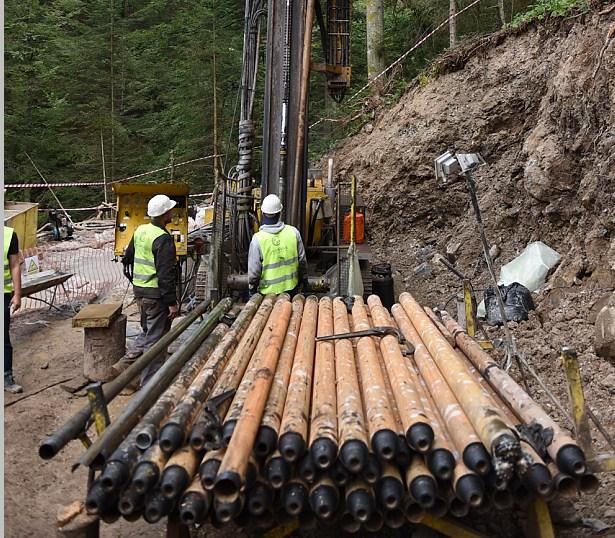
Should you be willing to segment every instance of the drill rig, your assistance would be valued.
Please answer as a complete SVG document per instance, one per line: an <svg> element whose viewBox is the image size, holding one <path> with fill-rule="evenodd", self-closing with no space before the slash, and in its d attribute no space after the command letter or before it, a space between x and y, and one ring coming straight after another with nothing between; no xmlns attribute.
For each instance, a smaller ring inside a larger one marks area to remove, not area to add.
<svg viewBox="0 0 615 538"><path fill-rule="evenodd" d="M308 170L308 133L307 116L310 71L319 71L326 77L328 94L339 103L350 85L351 0L326 0L326 6L319 0L246 0L238 137L238 162L215 188L213 232L211 238L207 284L208 295L216 300L236 290L247 289L247 256L252 233L257 230L260 200L269 194L278 194L284 206L283 219L300 230L307 251L312 290L344 294L345 250L342 246L344 216L350 207L349 183L333 185L331 165L326 180L319 170ZM253 172L254 144L257 127L253 116L255 99L263 97L261 178L255 178ZM366 294L371 291L370 258L368 246L363 244L359 246L359 256ZM311 63L312 33L315 18L318 25L325 61L321 64ZM256 96L261 41L265 47L264 95ZM365 212L359 197L357 209Z"/></svg>

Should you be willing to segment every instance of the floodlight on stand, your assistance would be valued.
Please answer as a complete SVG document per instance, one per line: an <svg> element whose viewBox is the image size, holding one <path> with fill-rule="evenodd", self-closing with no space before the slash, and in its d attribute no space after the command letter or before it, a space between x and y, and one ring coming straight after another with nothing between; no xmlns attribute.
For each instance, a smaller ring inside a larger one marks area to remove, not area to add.
<svg viewBox="0 0 615 538"><path fill-rule="evenodd" d="M442 186L447 185L451 180L457 176L462 175L485 163L481 155L477 153L454 153L451 151L447 151L435 159L434 163L436 179L441 181Z"/></svg>

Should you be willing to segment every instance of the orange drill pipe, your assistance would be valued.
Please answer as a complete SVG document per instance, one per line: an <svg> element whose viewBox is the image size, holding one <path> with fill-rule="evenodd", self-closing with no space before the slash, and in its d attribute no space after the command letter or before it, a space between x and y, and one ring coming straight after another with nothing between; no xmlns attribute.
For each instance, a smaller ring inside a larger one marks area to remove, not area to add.
<svg viewBox="0 0 615 538"><path fill-rule="evenodd" d="M180 501L179 506L179 519L185 526L203 523L206 519L208 513L212 502L212 495L210 491L205 491L202 486L199 475L195 475L192 484L187 488Z"/></svg>
<svg viewBox="0 0 615 538"><path fill-rule="evenodd" d="M355 520L365 524L369 520L376 509L374 494L371 485L359 478L355 478L345 487L345 500L346 510L348 510Z"/></svg>
<svg viewBox="0 0 615 538"><path fill-rule="evenodd" d="M158 443L154 442L141 457L134 470L131 481L131 487L141 494L145 494L152 490L159 480L161 474L168 460L169 456L163 452Z"/></svg>
<svg viewBox="0 0 615 538"><path fill-rule="evenodd" d="M425 463L423 455L415 454L412 458L411 464L406 471L405 476L406 486L409 494L416 504L418 504L421 508L426 510L430 509L434 506L438 492L438 487L437 482Z"/></svg>
<svg viewBox="0 0 615 538"><path fill-rule="evenodd" d="M322 471L329 469L334 463L337 455L338 444L337 433L337 402L335 381L336 381L334 346L333 341L321 341L316 343L316 352L314 368L309 446L311 455L316 468ZM319 304L317 336L327 336L333 334L332 302L330 297L323 297Z"/></svg>
<svg viewBox="0 0 615 538"><path fill-rule="evenodd" d="M495 471L498 476L508 480L512 475L515 463L520 457L520 444L517 436L506 424L501 412L498 408L491 405L484 397L476 380L467 372L455 351L437 329L419 305L409 293L405 292L400 295L400 302L429 352L483 443L491 451Z"/></svg>
<svg viewBox="0 0 615 538"><path fill-rule="evenodd" d="M314 364L315 341L318 316L318 300L316 296L310 296L306 299L297 344L280 429L278 447L283 457L291 463L298 461L303 455L306 449L308 430L308 420L312 391L312 379Z"/></svg>
<svg viewBox="0 0 615 538"><path fill-rule="evenodd" d="M259 369L256 374L250 391L247 395L233 434L219 469L214 488L215 493L219 495L237 495L245 487L247 466L264 410L290 318L292 309L288 296L282 295L278 299L265 329L269 336Z"/></svg>
<svg viewBox="0 0 615 538"><path fill-rule="evenodd" d="M484 494L484 489L483 482L479 476L468 468L463 462L459 460L456 466L453 481L453 487L456 498L460 500L465 506L475 507L479 506L482 502Z"/></svg>
<svg viewBox="0 0 615 538"><path fill-rule="evenodd" d="M229 407L223 422L222 435L225 444L228 445L244 405L245 400L251 390L256 374L259 370L267 347L269 337L269 333L266 327L261 334L244 374ZM289 296L285 294L284 299L288 300Z"/></svg>
<svg viewBox="0 0 615 538"><path fill-rule="evenodd" d="M304 296L296 295L292 302L292 313L291 317L276 371L255 445L255 452L257 456L264 458L270 455L277 447L278 437L291 372L304 308Z"/></svg>
<svg viewBox="0 0 615 538"><path fill-rule="evenodd" d="M430 307L424 306L423 308L425 312L430 319L451 346L452 347L456 347L455 340L453 336L443 324L436 314Z"/></svg>
<svg viewBox="0 0 615 538"><path fill-rule="evenodd" d="M577 487L575 479L559 470L554 462L548 462L548 468L552 478L554 489L561 495L567 497L574 497L577 493Z"/></svg>
<svg viewBox="0 0 615 538"><path fill-rule="evenodd" d="M347 339L340 339L335 341L335 356L337 399L338 435L340 448L339 456L344 466L351 472L357 474L363 470L368 454L368 443L365 419L353 346L351 341ZM334 298L333 303L334 325L335 334L342 334L350 332L350 327L346 304L339 298Z"/></svg>
<svg viewBox="0 0 615 538"><path fill-rule="evenodd" d="M400 305L393 305L392 311L402 333L415 347L414 360L444 422L456 449L462 456L468 467L484 475L490 471L490 458L467 415L452 391L404 310Z"/></svg>
<svg viewBox="0 0 615 538"><path fill-rule="evenodd" d="M372 337L360 337L357 344L358 361L363 399L365 406L371 450L381 459L391 461L395 458L397 451L397 426L394 414L387 395L385 383L376 350L376 343ZM365 305L361 297L356 297L352 310L354 331L368 330L370 326Z"/></svg>
<svg viewBox="0 0 615 538"><path fill-rule="evenodd" d="M434 437L432 428L429 424L416 388L416 383L406 365L406 358L402 355L398 339L394 336L388 335L380 338L380 349L384 358L384 363L395 399L405 433L406 439L410 447L421 453L426 453L431 446ZM378 296L373 295L368 298L368 303L374 324L378 326L392 326L393 322L389 313L383 306Z"/></svg>
<svg viewBox="0 0 615 538"><path fill-rule="evenodd" d="M255 348L272 311L276 296L271 294L265 297L231 356L226 362L226 366L209 395L209 399L217 397L229 390L236 390L244 374ZM202 449L207 442L219 442L222 435L217 424L211 424L211 420L204 411L193 425L190 440L190 444L196 449ZM227 400L220 405L217 410L220 417L225 417L231 402Z"/></svg>
<svg viewBox="0 0 615 538"><path fill-rule="evenodd" d="M179 498L184 491L190 484L196 472L202 457L202 452L196 452L190 445L186 445L173 454L165 466L160 481L160 490L165 497L175 500Z"/></svg>
<svg viewBox="0 0 615 538"><path fill-rule="evenodd" d="M453 454L455 450L451 439L445 427L443 420L438 411L436 405L428 391L427 387L423 379L418 375L414 361L409 360L407 365L409 369L413 374L414 378L418 380L417 387L419 391L425 412L434 431L434 440L430 452L425 456L426 463L431 472L441 481L448 481L452 479L455 466L455 458Z"/></svg>
<svg viewBox="0 0 615 538"><path fill-rule="evenodd" d="M500 368L482 348L471 338L460 327L444 310L441 314L446 326L455 337L458 346L474 366L487 380L494 390L526 424L537 423L544 429L552 428L553 432L553 441L546 447L550 456L564 473L578 477L583 475L587 469L584 453L572 437L561 428L505 371Z"/></svg>
<svg viewBox="0 0 615 538"><path fill-rule="evenodd" d="M204 490L212 491L214 487L216 478L220 465L225 453L226 448L214 450L208 451L204 456L199 467L199 473Z"/></svg>
<svg viewBox="0 0 615 538"><path fill-rule="evenodd" d="M378 505L382 511L391 510L401 507L405 491L404 484L402 480L400 472L397 466L389 462L384 462L382 473L376 484L375 489Z"/></svg>

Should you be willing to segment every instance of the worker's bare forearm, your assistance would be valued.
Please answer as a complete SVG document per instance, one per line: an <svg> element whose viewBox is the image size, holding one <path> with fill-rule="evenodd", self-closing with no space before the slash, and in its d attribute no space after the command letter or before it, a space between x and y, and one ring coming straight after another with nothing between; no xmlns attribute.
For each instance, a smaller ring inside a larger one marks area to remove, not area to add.
<svg viewBox="0 0 615 538"><path fill-rule="evenodd" d="M9 262L15 297L21 297L21 266L19 258L19 255L11 255L9 258Z"/></svg>

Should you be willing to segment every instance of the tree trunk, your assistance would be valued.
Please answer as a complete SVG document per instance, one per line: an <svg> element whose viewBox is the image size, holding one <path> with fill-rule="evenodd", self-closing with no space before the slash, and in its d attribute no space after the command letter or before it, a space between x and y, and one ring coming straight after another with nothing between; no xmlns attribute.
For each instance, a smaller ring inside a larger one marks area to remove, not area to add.
<svg viewBox="0 0 615 538"><path fill-rule="evenodd" d="M498 0L498 8L500 19L503 26L506 22L505 17L504 3L504 0Z"/></svg>
<svg viewBox="0 0 615 538"><path fill-rule="evenodd" d="M457 43L457 17L456 19L457 9L456 0L450 0L449 9L449 15L450 19L449 24L449 43L451 49L455 47Z"/></svg>
<svg viewBox="0 0 615 538"><path fill-rule="evenodd" d="M383 0L367 0L367 23L366 27L367 35L367 51L368 79L372 79L385 69L384 47L384 4Z"/></svg>

